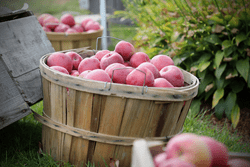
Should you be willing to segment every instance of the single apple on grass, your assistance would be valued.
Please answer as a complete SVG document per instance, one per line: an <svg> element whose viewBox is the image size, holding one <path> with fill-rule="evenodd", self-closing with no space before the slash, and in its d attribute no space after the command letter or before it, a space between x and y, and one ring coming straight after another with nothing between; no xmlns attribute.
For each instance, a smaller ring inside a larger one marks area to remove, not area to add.
<svg viewBox="0 0 250 167"><path fill-rule="evenodd" d="M206 143L210 149L210 151L212 155L212 166L228 167L227 163L229 159L228 151L226 146L223 143L219 142L211 137L203 136L201 136L200 139Z"/></svg>
<svg viewBox="0 0 250 167"><path fill-rule="evenodd" d="M59 23L59 24L54 30L54 32L66 32L70 27L70 26L63 23Z"/></svg>
<svg viewBox="0 0 250 167"><path fill-rule="evenodd" d="M63 67L67 69L68 73L71 73L73 66L73 62L71 58L67 55L65 53L59 52L55 52L53 53L49 56L47 60L47 64L49 67L54 66L59 66Z"/></svg>
<svg viewBox="0 0 250 167"><path fill-rule="evenodd" d="M102 58L100 62L100 68L104 70L107 69L105 68L111 64L116 63L122 63L120 64L124 63L124 61L121 55L116 52L112 52L108 53L104 56Z"/></svg>
<svg viewBox="0 0 250 167"><path fill-rule="evenodd" d="M114 83L126 84L124 83L126 83L126 79L127 75L134 69L130 69L125 66L125 65L118 63L112 63L114 64L110 64L105 70L108 74Z"/></svg>
<svg viewBox="0 0 250 167"><path fill-rule="evenodd" d="M130 59L130 64L131 62L132 67L136 68L137 67L141 64L145 62L150 62L150 58L149 57L146 53L142 52L137 52L133 54Z"/></svg>
<svg viewBox="0 0 250 167"><path fill-rule="evenodd" d="M164 87L162 88L166 87L164 88L170 88L174 87L171 83L164 78L156 78L154 81L154 87Z"/></svg>
<svg viewBox="0 0 250 167"><path fill-rule="evenodd" d="M99 22L95 21L88 21L85 26L84 28L86 29L84 30L88 32L90 30L99 30L100 29L100 25Z"/></svg>
<svg viewBox="0 0 250 167"><path fill-rule="evenodd" d="M72 59L73 63L73 68L71 69L75 70L78 70L78 67L80 63L83 59L78 53L71 51L69 52L64 53L67 55Z"/></svg>
<svg viewBox="0 0 250 167"><path fill-rule="evenodd" d="M104 70L100 69L96 69L91 71L84 77L87 79L89 79L99 81L107 82L111 82L111 78L109 76Z"/></svg>
<svg viewBox="0 0 250 167"><path fill-rule="evenodd" d="M63 23L70 26L71 27L75 25L75 23L74 16L70 14L66 13L67 14L63 14L60 19L61 23Z"/></svg>
<svg viewBox="0 0 250 167"><path fill-rule="evenodd" d="M153 74L148 68L144 67L139 67L135 69L128 74L126 80L126 84L131 85L141 86L145 85L143 86L153 87L154 83L154 76Z"/></svg>
<svg viewBox="0 0 250 167"><path fill-rule="evenodd" d="M110 53L110 51L108 50L101 50L97 52L94 57L98 59L100 62L101 60L106 54Z"/></svg>
<svg viewBox="0 0 250 167"><path fill-rule="evenodd" d="M167 145L165 150L167 155L167 159L169 160L173 158L178 158L182 160L193 164L197 167L207 167L211 166L212 162L212 156L210 150L210 149L206 143L202 140L201 140L199 136L194 134L188 133L183 133L177 135L170 139Z"/></svg>
<svg viewBox="0 0 250 167"><path fill-rule="evenodd" d="M170 66L166 66L160 70L160 75L161 77L166 79L167 80L175 87L179 87L184 86L184 76L182 72L178 67L173 65L168 65Z"/></svg>
<svg viewBox="0 0 250 167"><path fill-rule="evenodd" d="M66 68L59 66L53 66L49 67L57 71L67 74L69 74L69 73Z"/></svg>
<svg viewBox="0 0 250 167"><path fill-rule="evenodd" d="M78 70L80 74L84 71L89 70L101 69L100 68L100 63L98 59L92 58L85 58L79 63Z"/></svg>
<svg viewBox="0 0 250 167"><path fill-rule="evenodd" d="M51 15L51 16L46 17L43 22L44 26L52 30L53 31L59 24L59 20L55 17Z"/></svg>
<svg viewBox="0 0 250 167"><path fill-rule="evenodd" d="M76 70L72 70L70 75L73 76L79 76L79 72Z"/></svg>
<svg viewBox="0 0 250 167"><path fill-rule="evenodd" d="M140 66L147 67L150 71L151 69L151 71L154 75L154 77L155 79L159 77L160 77L160 75L159 71L152 63L148 62L144 62L142 63L137 67L142 67Z"/></svg>
<svg viewBox="0 0 250 167"><path fill-rule="evenodd" d="M135 48L134 47L131 43L125 41L121 41L117 43L115 47L115 50L114 51L118 53L123 57L124 61L129 61L131 57L135 52Z"/></svg>
<svg viewBox="0 0 250 167"><path fill-rule="evenodd" d="M151 63L155 65L155 66L159 71L164 67L170 65L174 65L174 62L173 61L169 56L165 55L157 55L155 56L151 59Z"/></svg>

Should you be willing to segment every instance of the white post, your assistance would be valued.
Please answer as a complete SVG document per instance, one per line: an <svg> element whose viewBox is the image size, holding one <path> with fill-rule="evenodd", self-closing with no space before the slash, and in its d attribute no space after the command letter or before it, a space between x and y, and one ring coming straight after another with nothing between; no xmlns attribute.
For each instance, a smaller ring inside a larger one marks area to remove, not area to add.
<svg viewBox="0 0 250 167"><path fill-rule="evenodd" d="M102 38L103 36L102 41L102 50L106 50L107 48L107 37L106 39L107 33L106 14L106 0L100 0L100 10L101 20L101 24L103 27L104 28Z"/></svg>

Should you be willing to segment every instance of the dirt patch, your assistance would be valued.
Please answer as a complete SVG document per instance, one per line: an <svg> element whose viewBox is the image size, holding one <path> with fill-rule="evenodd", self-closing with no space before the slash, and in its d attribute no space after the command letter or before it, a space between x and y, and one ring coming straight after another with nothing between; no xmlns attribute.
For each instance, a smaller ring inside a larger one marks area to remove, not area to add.
<svg viewBox="0 0 250 167"><path fill-rule="evenodd" d="M231 133L235 133L239 136L241 137L241 142L246 143L250 143L250 109L248 108L242 108L240 112L240 119L238 124L236 128L234 129L230 120L226 118L225 114L222 119L219 120L214 114L212 116L211 120L213 125L217 126L218 128L222 128L226 123L227 127ZM203 108L206 110L206 114L211 114L214 113L214 109L211 109L211 105L207 104L203 104L202 107Z"/></svg>

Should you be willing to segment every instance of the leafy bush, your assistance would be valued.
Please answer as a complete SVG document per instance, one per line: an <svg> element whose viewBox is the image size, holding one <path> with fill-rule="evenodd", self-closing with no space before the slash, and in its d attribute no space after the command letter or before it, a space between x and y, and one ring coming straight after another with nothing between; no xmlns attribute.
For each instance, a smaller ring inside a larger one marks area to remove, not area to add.
<svg viewBox="0 0 250 167"><path fill-rule="evenodd" d="M250 11L248 7L250 3L245 4L244 1L236 3L228 0L221 1L220 5L216 0L210 1L203 1L198 4L189 3L190 7L186 9L181 6L179 2L175 1L177 5L186 19L185 31L180 34L185 40L176 44L179 45L180 49L176 51L175 62L181 67L193 73L200 78L201 83L199 87L199 92L191 107L196 108L196 112L200 110L200 105L202 100L204 101L210 100L212 103L212 108L215 108L215 113L218 118L222 118L224 112L231 121L234 127L238 124L240 113L240 108L244 107L244 103L241 103L243 97L246 98L250 87L249 67L250 45L250 30L249 17ZM202 7L200 11L197 10L201 5Z"/></svg>
<svg viewBox="0 0 250 167"><path fill-rule="evenodd" d="M244 99L249 96L250 80L249 74L250 37L250 11L249 7L250 3L245 0L240 1L224 0L219 1L215 0L192 0L174 0L171 2L164 0L123 0L127 11L120 11L116 12L116 16L124 16L133 20L139 27L137 34L134 39L136 42L136 47L140 47L151 57L160 54L169 54L174 60L176 65L196 75L201 81L198 94L192 104L191 108L195 109L198 114L202 101L207 101L211 103L217 117L222 119L224 112L231 121L235 128L238 123L240 115L240 108L244 107L245 103L241 103L248 100Z"/></svg>

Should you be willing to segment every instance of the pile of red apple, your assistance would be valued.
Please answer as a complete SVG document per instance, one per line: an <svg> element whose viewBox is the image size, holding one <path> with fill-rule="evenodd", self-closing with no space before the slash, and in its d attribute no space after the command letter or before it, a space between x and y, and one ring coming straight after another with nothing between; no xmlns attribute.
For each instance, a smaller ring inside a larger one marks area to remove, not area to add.
<svg viewBox="0 0 250 167"><path fill-rule="evenodd" d="M94 20L90 18L86 18L81 21L81 23L76 23L76 22L73 15L67 13L62 15L60 19L60 20L52 15L47 13L44 13L38 17L38 20L40 24L45 32L49 32L66 33L70 34L71 33L76 33L87 32L89 33L94 32L100 29L100 25L99 22L95 21Z"/></svg>
<svg viewBox="0 0 250 167"><path fill-rule="evenodd" d="M105 50L101 50L91 57L87 57L83 59L78 53L72 51L64 53L60 52L55 52L50 55L47 60L47 64L49 67L64 73L74 76L78 76L83 78L106 82L111 82L121 84L134 85L138 86L159 87L180 87L184 86L184 77L182 71L176 66L174 64L173 60L169 56L165 55L156 55L151 60L146 53L142 52L135 52L135 47L130 43L125 41L121 41L116 44L114 51Z"/></svg>
<svg viewBox="0 0 250 167"><path fill-rule="evenodd" d="M239 158L229 159L229 155L227 147L222 143L212 138L213 137L202 136L190 133L184 133L175 136L169 140L165 148L164 152L157 154L154 158L154 163L155 167L250 167L250 162Z"/></svg>

